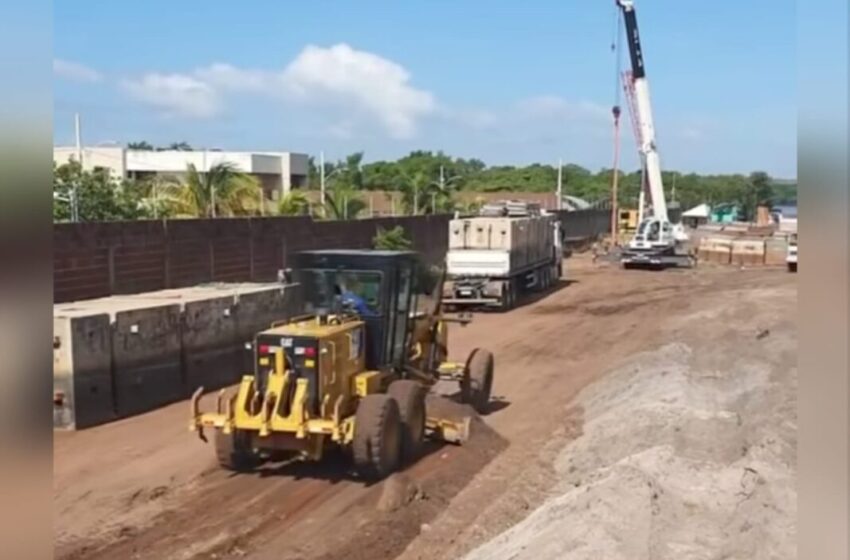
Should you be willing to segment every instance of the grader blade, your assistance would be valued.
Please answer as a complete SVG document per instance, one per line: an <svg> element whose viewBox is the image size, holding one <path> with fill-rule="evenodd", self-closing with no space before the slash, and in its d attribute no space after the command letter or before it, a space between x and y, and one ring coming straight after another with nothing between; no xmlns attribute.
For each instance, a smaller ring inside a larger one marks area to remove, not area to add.
<svg viewBox="0 0 850 560"><path fill-rule="evenodd" d="M426 429L433 438L442 440L447 442L461 445L468 441L470 434L471 418L467 416L460 420L443 418L428 417L426 421Z"/></svg>

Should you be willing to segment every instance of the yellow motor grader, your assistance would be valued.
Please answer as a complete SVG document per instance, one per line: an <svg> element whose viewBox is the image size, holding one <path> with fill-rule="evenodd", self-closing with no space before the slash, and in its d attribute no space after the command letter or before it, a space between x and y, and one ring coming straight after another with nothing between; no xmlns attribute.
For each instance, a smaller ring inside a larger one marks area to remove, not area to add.
<svg viewBox="0 0 850 560"><path fill-rule="evenodd" d="M299 287L305 314L274 325L257 334L251 346L254 357L254 373L243 377L235 395L219 392L216 413L202 413L199 406L204 387L199 387L191 399L191 426L205 442L204 428L215 428L214 442L219 465L230 470L245 470L280 452L294 452L304 459L319 460L331 445L350 449L356 470L365 478L383 478L420 453L426 435L461 444L468 436L470 418L446 418L429 412L425 394L439 379L459 382L461 399L479 412L486 412L492 387L494 363L491 352L476 348L464 364L447 362L447 322L468 323L467 317L449 318L441 314L442 276L426 272L414 251L326 250L298 253L293 276Z"/></svg>

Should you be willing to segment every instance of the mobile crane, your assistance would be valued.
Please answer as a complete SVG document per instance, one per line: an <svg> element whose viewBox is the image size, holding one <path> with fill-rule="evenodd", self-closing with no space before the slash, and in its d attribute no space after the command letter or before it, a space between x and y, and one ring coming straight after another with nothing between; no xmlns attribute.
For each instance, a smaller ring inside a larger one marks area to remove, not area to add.
<svg viewBox="0 0 850 560"><path fill-rule="evenodd" d="M633 92L634 100L630 107L638 127L636 134L646 180L641 187L641 219L636 232L621 255L621 263L627 268L646 266L693 266L693 259L682 247L688 238L681 224L672 224L668 217L659 157L656 143L649 89L633 0L614 0L622 13L625 28L631 66L629 90ZM643 189L648 187L650 206L648 216L643 214Z"/></svg>

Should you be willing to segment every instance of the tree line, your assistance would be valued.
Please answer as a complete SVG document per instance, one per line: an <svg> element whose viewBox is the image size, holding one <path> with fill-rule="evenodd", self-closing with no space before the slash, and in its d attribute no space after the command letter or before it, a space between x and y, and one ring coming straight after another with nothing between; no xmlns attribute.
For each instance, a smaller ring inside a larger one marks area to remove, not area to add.
<svg viewBox="0 0 850 560"><path fill-rule="evenodd" d="M295 215L310 214L318 218L349 219L361 216L367 205L363 197L364 192L379 190L397 193L401 212L409 215L474 210L475 203L462 203L457 195L462 192L555 192L558 173L557 166L538 164L523 166L488 166L479 159L453 158L441 152L415 151L397 160L363 163L363 152L354 153L338 161L325 163L325 199L323 204L315 192L309 197L304 190L319 190L322 174L314 157L309 159L308 188L294 191L273 203L265 199L262 188L256 177L242 172L228 162L214 166L205 174L190 166L178 177L156 176L138 180L115 178L107 170L85 171L74 161L54 167L54 221L70 220L74 204L80 220L87 221L266 215ZM766 173L757 171L750 174L705 175L665 171L663 177L668 200L675 200L685 209L704 202L713 205L727 203L739 205L746 219L751 219L757 205L796 204L796 184L774 181ZM610 199L613 170L605 169L594 172L574 163L562 167L563 193L585 199L592 204ZM642 175L639 170L619 174L618 203L624 207L636 207ZM156 148L145 142L127 144L136 149L192 149L185 143L175 143L166 148Z"/></svg>
<svg viewBox="0 0 850 560"><path fill-rule="evenodd" d="M417 196L420 208L429 207L432 192L448 203L452 195L460 191L479 192L555 192L558 178L558 166L538 163L525 166L488 166L479 159L453 158L441 152L415 151L395 161L380 161L362 164L363 152L355 153L338 162L325 164L325 177L340 174L338 181L353 191L370 190L402 191L410 207ZM707 175L671 171L662 172L667 199L679 202L682 207L689 208L702 203L713 205L728 203L740 205L750 215L756 205L796 204L796 184L775 180L762 170L747 174L721 174ZM602 169L595 172L574 163L562 166L562 192L593 203L610 199L614 170ZM634 208L637 204L642 177L641 170L619 171L618 182L618 205ZM311 157L309 185L318 189L320 169Z"/></svg>

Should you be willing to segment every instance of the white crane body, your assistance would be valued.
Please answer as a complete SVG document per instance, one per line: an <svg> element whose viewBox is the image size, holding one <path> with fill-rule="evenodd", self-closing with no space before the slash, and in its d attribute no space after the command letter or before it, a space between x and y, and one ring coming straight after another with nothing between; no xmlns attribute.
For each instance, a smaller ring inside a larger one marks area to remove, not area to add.
<svg viewBox="0 0 850 560"><path fill-rule="evenodd" d="M663 265L668 264L678 264L683 255L679 255L680 244L687 238L681 225L670 223L664 191L659 154L657 148L649 86L646 74L633 0L615 0L623 15L631 65L630 80L635 102L630 105L637 126L636 134L649 193L649 212L644 213L644 184L641 188L640 199L641 219L635 235L629 242L623 260L624 265L641 264Z"/></svg>

